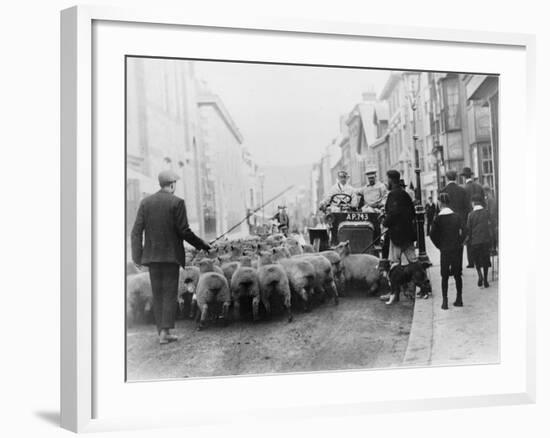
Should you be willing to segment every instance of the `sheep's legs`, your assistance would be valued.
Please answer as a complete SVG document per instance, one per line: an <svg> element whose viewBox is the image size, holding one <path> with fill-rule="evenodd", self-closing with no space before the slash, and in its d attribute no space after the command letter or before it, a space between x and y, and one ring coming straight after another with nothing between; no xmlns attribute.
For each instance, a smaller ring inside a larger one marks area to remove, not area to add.
<svg viewBox="0 0 550 438"><path fill-rule="evenodd" d="M332 279L329 283L328 281L327 287L324 289L329 291L329 295L331 295L334 300L334 304L337 305L339 304L339 300L338 293L335 282Z"/></svg>
<svg viewBox="0 0 550 438"><path fill-rule="evenodd" d="M200 330L204 328L205 327L205 323L208 313L208 306L209 305L205 304L201 306L197 306L199 307L199 311L196 318L199 322L196 329Z"/></svg>
<svg viewBox="0 0 550 438"><path fill-rule="evenodd" d="M233 309L233 316L235 320L240 320L241 315L240 310L240 300L239 296L236 296L234 299L233 304L234 308Z"/></svg>
<svg viewBox="0 0 550 438"><path fill-rule="evenodd" d="M222 316L224 323L224 324L226 327L229 322L228 316L229 314L229 308L231 303L229 302L224 302L223 305L223 312Z"/></svg>
<svg viewBox="0 0 550 438"><path fill-rule="evenodd" d="M261 296L257 295L253 297L252 304L253 319L254 321L258 321L259 319L259 309L260 297Z"/></svg>

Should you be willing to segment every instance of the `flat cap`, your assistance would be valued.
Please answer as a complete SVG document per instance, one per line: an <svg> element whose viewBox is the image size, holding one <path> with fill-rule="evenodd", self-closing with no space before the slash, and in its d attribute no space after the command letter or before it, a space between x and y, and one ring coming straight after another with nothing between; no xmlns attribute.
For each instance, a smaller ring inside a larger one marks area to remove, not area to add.
<svg viewBox="0 0 550 438"><path fill-rule="evenodd" d="M345 170L341 170L339 171L338 171L337 175L340 176L346 176L347 178L348 174Z"/></svg>
<svg viewBox="0 0 550 438"><path fill-rule="evenodd" d="M163 187L172 183L175 182L180 179L179 175L173 171L169 170L164 170L159 173L158 178L159 183L161 187Z"/></svg>

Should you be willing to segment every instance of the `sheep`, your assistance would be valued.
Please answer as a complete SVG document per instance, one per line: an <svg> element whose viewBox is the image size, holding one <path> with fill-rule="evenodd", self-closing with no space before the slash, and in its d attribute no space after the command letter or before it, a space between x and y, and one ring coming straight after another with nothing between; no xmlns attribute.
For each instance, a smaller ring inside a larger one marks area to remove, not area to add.
<svg viewBox="0 0 550 438"><path fill-rule="evenodd" d="M289 251L291 255L294 255L303 254L303 250L302 247L296 239L292 238L287 238L286 243L285 241L284 245Z"/></svg>
<svg viewBox="0 0 550 438"><path fill-rule="evenodd" d="M238 261L230 261L221 264L221 269L229 284L231 284L231 280L233 276L236 271L240 266L240 262Z"/></svg>
<svg viewBox="0 0 550 438"><path fill-rule="evenodd" d="M319 254L328 259L331 264L333 276L334 278L339 296L343 296L344 292L344 285L345 281L344 274L344 270L341 259L340 255L336 251L332 250L327 250L319 253Z"/></svg>
<svg viewBox="0 0 550 438"><path fill-rule="evenodd" d="M270 253L262 253L258 261L258 275L260 290L260 299L266 311L267 315L271 315L271 311L270 298L277 294L281 296L283 300L283 305L286 310L289 324L293 319L291 307L291 292L288 278L284 268L281 264L275 263L274 264Z"/></svg>
<svg viewBox="0 0 550 438"><path fill-rule="evenodd" d="M315 251L313 245L309 244L303 244L302 247L303 253L314 253Z"/></svg>
<svg viewBox="0 0 550 438"><path fill-rule="evenodd" d="M338 305L339 300L336 286L333 275L331 262L324 256L316 254L302 254L291 257L297 259L310 261L315 270L315 278L314 291L320 296L328 295L329 297L333 297L335 305Z"/></svg>
<svg viewBox="0 0 550 438"><path fill-rule="evenodd" d="M199 268L194 266L188 266L184 268L180 268L178 288L178 303L180 312L185 316L185 310L189 308L189 313L187 314L190 318L194 317L196 310L196 289L200 274Z"/></svg>
<svg viewBox="0 0 550 438"><path fill-rule="evenodd" d="M340 255L344 271L344 276L346 283L355 282L361 282L366 283L369 293L373 294L377 292L379 288L381 275L379 267L380 260L376 257L368 254L351 254L349 245L349 241L339 243L336 247L332 248Z"/></svg>
<svg viewBox="0 0 550 438"><path fill-rule="evenodd" d="M228 283L223 273L214 272L213 271L201 273L197 286L196 296L198 311L196 315L197 330L202 330L205 326L205 322L208 316L209 308L218 304L222 304L222 316L225 326L228 322L228 314L231 303L231 295Z"/></svg>
<svg viewBox="0 0 550 438"><path fill-rule="evenodd" d="M143 273L132 274L127 277L127 288L126 295L128 324L144 323L148 319L153 308L153 297L149 274L148 272L141 272Z"/></svg>
<svg viewBox="0 0 550 438"><path fill-rule="evenodd" d="M201 259L198 263L198 266L200 270L200 273L215 272L219 274L224 275L224 273L220 266L218 266L214 263L217 262L213 259L203 258L205 259Z"/></svg>
<svg viewBox="0 0 550 438"><path fill-rule="evenodd" d="M257 321L259 317L260 287L259 283L258 272L251 265L251 261L250 257L242 257L240 265L233 274L230 283L231 293L234 309L235 319L240 319L241 316L240 309L241 300L252 298L253 321Z"/></svg>
<svg viewBox="0 0 550 438"><path fill-rule="evenodd" d="M310 311L309 300L315 284L315 270L312 264L308 260L294 259L289 258L289 254L287 249L282 247L273 248L273 254L272 259L283 267L287 275L290 287L292 292L301 298L304 310Z"/></svg>

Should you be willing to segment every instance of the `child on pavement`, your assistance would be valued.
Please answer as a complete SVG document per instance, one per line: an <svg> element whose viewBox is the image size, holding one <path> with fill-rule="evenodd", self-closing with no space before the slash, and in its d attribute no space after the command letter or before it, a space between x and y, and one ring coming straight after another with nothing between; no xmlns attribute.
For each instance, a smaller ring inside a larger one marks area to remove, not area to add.
<svg viewBox="0 0 550 438"><path fill-rule="evenodd" d="M483 207L483 199L481 195L476 194L471 197L473 209L468 215L466 227L466 240L471 246L471 253L478 275L478 286L489 287L488 278L488 269L491 265L490 260L490 255L491 243L493 238L489 211Z"/></svg>
<svg viewBox="0 0 550 438"><path fill-rule="evenodd" d="M462 294L462 248L464 240L464 230L460 216L449 208L450 198L448 193L441 193L439 196L440 210L432 225L430 232L430 237L435 246L440 250L440 266L442 293L442 304L441 309L448 310L448 282L451 275L454 277L456 288L456 299L453 306L459 307L463 307Z"/></svg>

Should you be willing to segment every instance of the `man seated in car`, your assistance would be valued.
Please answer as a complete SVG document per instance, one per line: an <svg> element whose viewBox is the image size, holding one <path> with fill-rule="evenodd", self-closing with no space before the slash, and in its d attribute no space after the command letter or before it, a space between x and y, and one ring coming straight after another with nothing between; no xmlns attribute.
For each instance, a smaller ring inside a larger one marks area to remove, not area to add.
<svg viewBox="0 0 550 438"><path fill-rule="evenodd" d="M347 172L343 170L340 170L337 175L338 181L335 185L330 188L321 203L319 209L323 211L329 210L330 211L340 211L344 208L357 208L358 202L356 191L352 186L347 183L349 176Z"/></svg>
<svg viewBox="0 0 550 438"><path fill-rule="evenodd" d="M377 168L374 166L370 166L366 169L365 173L367 177L367 184L358 191L358 195L362 197L363 201L362 211L367 214L374 227L374 239L379 241L380 233L380 228L379 215L386 201L388 191L384 183L376 181Z"/></svg>

